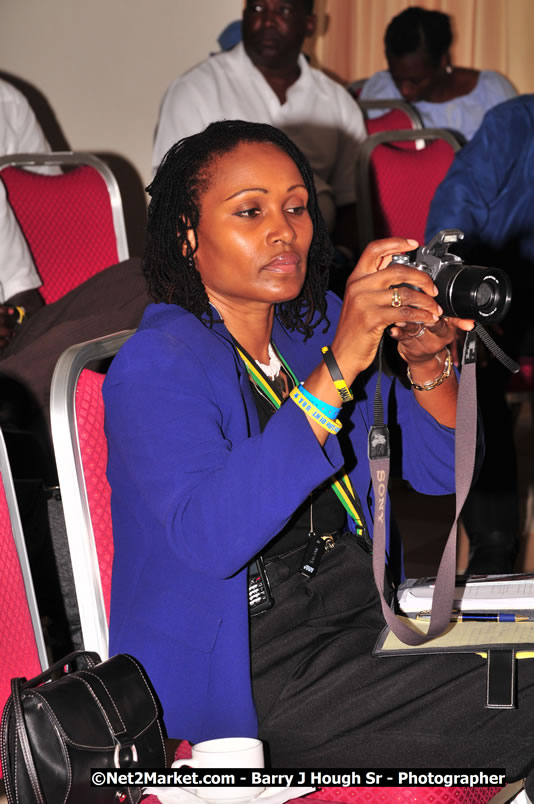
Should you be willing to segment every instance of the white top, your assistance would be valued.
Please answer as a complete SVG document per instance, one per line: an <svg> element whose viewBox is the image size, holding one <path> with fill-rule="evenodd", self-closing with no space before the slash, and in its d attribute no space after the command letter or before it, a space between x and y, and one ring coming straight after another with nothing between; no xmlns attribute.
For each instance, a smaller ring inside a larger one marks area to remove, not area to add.
<svg viewBox="0 0 534 804"><path fill-rule="evenodd" d="M239 43L232 50L210 57L174 81L168 89L163 99L153 153L153 170L157 169L166 151L179 139L202 131L209 123L224 119L237 119L270 124L281 129L293 139L310 161L315 177L323 215L327 197L331 206L331 215L325 215L327 222L335 213L335 208L355 202L355 162L358 145L366 136L363 118L357 105L345 89L322 72L311 67L303 55L299 57L300 77L288 88L286 102L282 104L268 83L246 54L243 43Z"/></svg>
<svg viewBox="0 0 534 804"><path fill-rule="evenodd" d="M479 127L486 112L494 106L517 95L516 91L510 82L500 73L490 70L481 70L475 88L471 92L448 101L440 102L419 101L412 104L419 111L424 126L428 128L444 128L461 134L469 141ZM372 99L403 99L388 70L376 72L365 84L359 96L361 100ZM384 110L368 110L369 117L374 117L384 113Z"/></svg>
<svg viewBox="0 0 534 804"><path fill-rule="evenodd" d="M0 180L0 303L23 291L37 288L42 284L25 240L7 200L4 184ZM0 79L0 155L28 152L50 152L50 147L26 99L14 86Z"/></svg>

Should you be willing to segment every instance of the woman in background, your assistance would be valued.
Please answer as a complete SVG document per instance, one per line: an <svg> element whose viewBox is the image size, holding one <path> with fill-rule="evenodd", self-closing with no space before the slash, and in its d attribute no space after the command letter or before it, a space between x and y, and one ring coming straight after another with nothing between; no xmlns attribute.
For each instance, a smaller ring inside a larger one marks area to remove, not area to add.
<svg viewBox="0 0 534 804"><path fill-rule="evenodd" d="M385 51L389 69L377 72L363 85L360 99L402 99L414 105L419 112L425 127L434 127L447 129L461 135L462 139L469 140L477 130L487 110L517 94L511 83L499 73L491 70L479 70L451 65L449 50L453 41L450 17L444 13L414 6L406 9L391 20L385 32ZM370 116L380 115L384 110L367 110Z"/></svg>

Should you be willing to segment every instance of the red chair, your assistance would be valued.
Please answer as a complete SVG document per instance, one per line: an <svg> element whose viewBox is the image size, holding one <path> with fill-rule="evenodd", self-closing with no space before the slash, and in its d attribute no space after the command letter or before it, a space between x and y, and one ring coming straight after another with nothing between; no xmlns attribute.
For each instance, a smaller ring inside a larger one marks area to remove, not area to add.
<svg viewBox="0 0 534 804"><path fill-rule="evenodd" d="M364 115L366 128L369 135L382 131L389 130L422 129L423 125L421 118L416 108L405 101L396 99L386 100L362 100L358 99L357 101ZM383 109L384 113L377 117L368 117L367 113L369 109ZM406 145L412 148L416 148L416 142L407 141Z"/></svg>
<svg viewBox="0 0 534 804"><path fill-rule="evenodd" d="M108 658L108 628L113 550L109 484L106 476L107 444L104 432L104 406L101 391L104 375L86 368L87 365L113 356L134 331L130 330L90 341L68 348L59 359L52 377L50 411L53 441L64 515L84 648L98 652L102 659Z"/></svg>
<svg viewBox="0 0 534 804"><path fill-rule="evenodd" d="M8 457L3 436L0 430L0 610L2 614L0 621L0 711L10 695L10 679L19 675L30 678L40 673L48 667L48 659L36 601ZM2 772L0 758L0 777Z"/></svg>
<svg viewBox="0 0 534 804"><path fill-rule="evenodd" d="M108 166L92 154L65 152L47 154L15 154L0 158L0 177L5 184L9 202L27 241L43 284L40 291L46 303L55 301L102 269L128 258L128 249L120 194L116 180ZM68 167L67 172L49 174L25 168Z"/></svg>
<svg viewBox="0 0 534 804"><path fill-rule="evenodd" d="M415 237L422 245L430 203L437 187L444 177L460 145L457 139L449 131L438 129L420 129L422 130L384 131L371 135L361 145L358 156L356 172L356 188L359 244L361 249L373 239L391 236ZM414 149L402 147L406 142L420 141L426 147Z"/></svg>

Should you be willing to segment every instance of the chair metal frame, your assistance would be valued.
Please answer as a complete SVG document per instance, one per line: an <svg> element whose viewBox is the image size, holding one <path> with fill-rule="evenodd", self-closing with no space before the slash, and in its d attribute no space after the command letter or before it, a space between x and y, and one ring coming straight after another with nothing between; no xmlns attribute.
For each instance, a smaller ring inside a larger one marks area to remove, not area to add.
<svg viewBox="0 0 534 804"><path fill-rule="evenodd" d="M420 114L416 108L406 101L398 99L355 99L362 110L365 118L367 109L384 109L385 111L393 109L398 109L404 112L409 118L412 124L412 129L422 129L424 126Z"/></svg>
<svg viewBox="0 0 534 804"><path fill-rule="evenodd" d="M118 184L113 173L106 163L94 154L86 152L58 151L49 153L23 153L7 155L0 157L0 173L6 167L32 168L53 167L74 167L86 165L95 169L101 176L105 182L109 196L116 239L118 262L125 261L129 256L129 251L121 196Z"/></svg>
<svg viewBox="0 0 534 804"><path fill-rule="evenodd" d="M7 450L3 434L0 429L0 472L4 488L14 543L18 557L36 644L37 651L42 670L48 669L49 663L34 587L24 535Z"/></svg>
<svg viewBox="0 0 534 804"><path fill-rule="evenodd" d="M369 169L371 156L376 147L382 144L411 141L443 139L451 145L455 153L461 148L461 143L453 133L445 129L431 128L409 129L396 131L388 130L378 132L367 137L362 143L359 149L356 165L356 177L357 221L358 241L361 248L371 241L375 239L373 220L373 207Z"/></svg>
<svg viewBox="0 0 534 804"><path fill-rule="evenodd" d="M108 626L97 554L79 442L76 415L76 388L81 371L95 361L114 356L135 330L126 330L71 346L61 355L56 365L51 384L50 413L53 443L74 581L79 611L82 635L85 649L98 652L102 659L108 658Z"/></svg>

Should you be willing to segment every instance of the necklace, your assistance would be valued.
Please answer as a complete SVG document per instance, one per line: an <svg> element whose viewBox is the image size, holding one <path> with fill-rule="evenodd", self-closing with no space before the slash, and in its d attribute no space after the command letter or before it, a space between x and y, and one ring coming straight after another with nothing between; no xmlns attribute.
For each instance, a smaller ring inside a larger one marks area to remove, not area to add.
<svg viewBox="0 0 534 804"><path fill-rule="evenodd" d="M281 363L270 342L268 345L268 352L270 360L269 364L262 364L259 360L255 360L256 363L264 373L270 380L274 380L279 374L281 367Z"/></svg>

